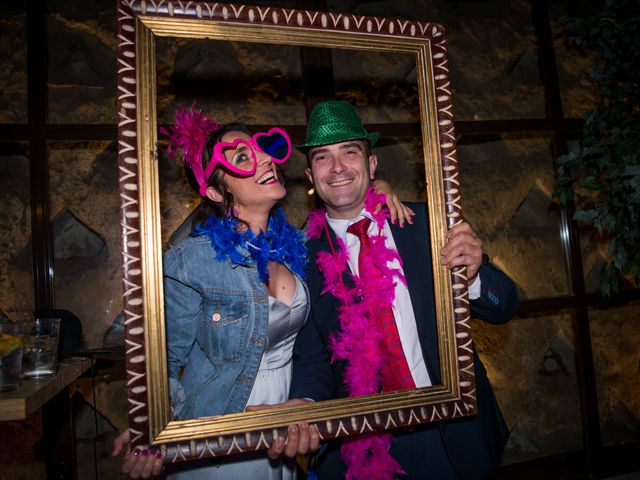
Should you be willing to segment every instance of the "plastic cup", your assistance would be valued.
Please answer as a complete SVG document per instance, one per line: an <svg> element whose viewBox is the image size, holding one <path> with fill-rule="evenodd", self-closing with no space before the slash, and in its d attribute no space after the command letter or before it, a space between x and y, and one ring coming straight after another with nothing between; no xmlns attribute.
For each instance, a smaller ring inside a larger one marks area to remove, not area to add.
<svg viewBox="0 0 640 480"><path fill-rule="evenodd" d="M23 370L22 374L24 379L36 379L50 377L55 375L57 371L58 361L58 345L60 326L60 319L56 318L40 318L26 324L24 339L23 364Z"/></svg>
<svg viewBox="0 0 640 480"><path fill-rule="evenodd" d="M24 324L20 323L0 323L0 392L8 391L16 389L20 386L23 348L23 338Z"/></svg>

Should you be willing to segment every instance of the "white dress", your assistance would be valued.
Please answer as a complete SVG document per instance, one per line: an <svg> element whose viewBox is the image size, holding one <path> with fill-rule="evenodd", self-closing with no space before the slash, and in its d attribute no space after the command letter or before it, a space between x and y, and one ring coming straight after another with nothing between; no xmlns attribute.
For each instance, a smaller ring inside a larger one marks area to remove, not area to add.
<svg viewBox="0 0 640 480"><path fill-rule="evenodd" d="M292 351L296 336L304 322L308 301L306 290L296 276L296 290L290 306L272 297L269 297L268 345L265 349L247 405L274 404L288 400L292 370ZM274 462L268 458L265 451L186 463L174 466L179 470L167 476L173 480L218 479L227 480L241 480L245 479L258 480L292 480L296 478L295 459L287 459Z"/></svg>

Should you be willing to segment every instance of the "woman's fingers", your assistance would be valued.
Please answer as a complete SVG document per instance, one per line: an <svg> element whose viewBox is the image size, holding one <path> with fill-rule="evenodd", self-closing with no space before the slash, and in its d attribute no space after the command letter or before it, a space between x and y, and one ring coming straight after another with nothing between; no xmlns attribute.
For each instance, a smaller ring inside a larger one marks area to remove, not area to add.
<svg viewBox="0 0 640 480"><path fill-rule="evenodd" d="M271 446L268 451L268 456L272 459L276 459L282 455L292 458L299 454L305 454L319 449L320 438L319 431L315 425L310 426L304 421L297 425L290 425L287 430L287 438L278 437Z"/></svg>
<svg viewBox="0 0 640 480"><path fill-rule="evenodd" d="M123 451L127 448L130 441L130 434L128 429L127 429L121 433L115 438L113 442L113 446L111 454L113 456L117 456Z"/></svg>
<svg viewBox="0 0 640 480"><path fill-rule="evenodd" d="M158 450L152 449L135 448L134 450L126 455L121 469L122 473L126 474L133 479L144 478L144 479L159 475L161 473L163 464L162 460L162 456Z"/></svg>

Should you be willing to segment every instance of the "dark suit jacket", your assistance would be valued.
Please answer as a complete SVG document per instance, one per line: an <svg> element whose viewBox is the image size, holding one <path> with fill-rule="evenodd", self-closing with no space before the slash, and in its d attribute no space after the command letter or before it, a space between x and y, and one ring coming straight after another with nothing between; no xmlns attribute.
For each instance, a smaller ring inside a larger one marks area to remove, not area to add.
<svg viewBox="0 0 640 480"><path fill-rule="evenodd" d="M291 398L309 398L319 401L348 396L343 380L345 362L330 363L329 338L339 329L338 311L339 301L329 294L321 295L323 280L315 265L316 253L321 250L330 251L328 239L323 235L320 239L308 241L309 267L308 272L311 308L308 320L298 335L294 349ZM442 440L453 467L462 478L482 478L490 473L499 461L508 433L486 376L486 371L478 357L474 354L479 413L473 417L439 424ZM427 212L424 204L408 204L416 212L413 225L408 224L402 229L391 225L392 233L403 264L425 361L433 385L441 382L435 315L431 261ZM517 293L514 283L485 258L480 271L482 293L480 298L471 302L472 315L492 323L504 323L513 315L517 306ZM337 242L330 228L334 246ZM345 282L351 282L345 275Z"/></svg>

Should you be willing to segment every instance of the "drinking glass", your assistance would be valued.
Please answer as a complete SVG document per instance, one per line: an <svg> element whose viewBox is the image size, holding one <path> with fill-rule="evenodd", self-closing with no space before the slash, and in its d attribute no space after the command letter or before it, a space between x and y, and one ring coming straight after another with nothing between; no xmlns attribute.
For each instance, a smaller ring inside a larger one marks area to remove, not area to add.
<svg viewBox="0 0 640 480"><path fill-rule="evenodd" d="M58 344L60 325L60 319L56 318L39 318L31 322L27 322L24 339L23 366L23 370L22 374L24 379L35 379L49 377L55 375L57 371L58 359Z"/></svg>

